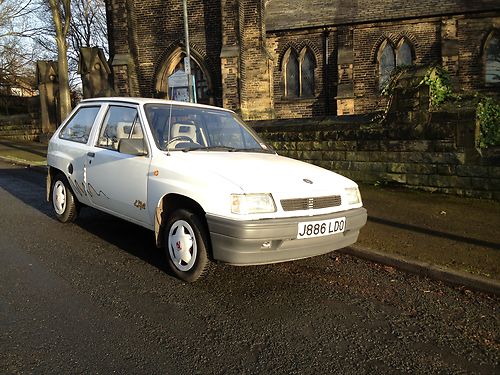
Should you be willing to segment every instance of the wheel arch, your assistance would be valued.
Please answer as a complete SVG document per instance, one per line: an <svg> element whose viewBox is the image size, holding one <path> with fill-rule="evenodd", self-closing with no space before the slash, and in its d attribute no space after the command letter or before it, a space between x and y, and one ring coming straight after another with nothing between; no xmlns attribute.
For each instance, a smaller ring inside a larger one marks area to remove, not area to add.
<svg viewBox="0 0 500 375"><path fill-rule="evenodd" d="M67 180L67 178L63 172L59 169L51 166L48 166L46 184L46 196L47 202L51 202L52 200L52 196L51 192L52 186L52 182L55 176L59 174L62 174Z"/></svg>
<svg viewBox="0 0 500 375"><path fill-rule="evenodd" d="M78 198L72 185L71 181L66 174L60 169L52 166L48 166L47 178L46 185L46 191L47 197L46 195L47 202L52 202L52 192L51 192L53 180L57 175L61 175L66 180L68 188L70 189L74 197L76 205L82 205Z"/></svg>
<svg viewBox="0 0 500 375"><path fill-rule="evenodd" d="M205 227L209 242L211 244L207 221L206 220L206 213L200 204L193 199L183 195L175 193L170 193L163 196L158 203L155 214L155 236L156 246L160 248L164 246L164 239L163 232L165 223L169 215L176 210L181 208L189 210L198 215L199 218Z"/></svg>

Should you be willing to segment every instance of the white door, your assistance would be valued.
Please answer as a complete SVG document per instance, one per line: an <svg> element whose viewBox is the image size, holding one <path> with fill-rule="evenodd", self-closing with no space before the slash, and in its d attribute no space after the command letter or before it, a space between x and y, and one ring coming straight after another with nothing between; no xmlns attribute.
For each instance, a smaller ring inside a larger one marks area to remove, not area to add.
<svg viewBox="0 0 500 375"><path fill-rule="evenodd" d="M147 151L146 141L137 108L133 106L125 106L111 105L108 109L97 138L96 143L87 154L87 190L94 205L102 209L147 225L152 225L147 205L147 189L150 155L132 155L120 152L120 142L124 139L134 139L138 141L142 140Z"/></svg>
<svg viewBox="0 0 500 375"><path fill-rule="evenodd" d="M82 106L78 109L60 132L55 152L58 156L66 161L64 168L68 179L78 201L84 204L91 204L90 197L87 192L86 182L87 154L89 147L88 143L93 125L101 108L100 105L92 104L90 105Z"/></svg>

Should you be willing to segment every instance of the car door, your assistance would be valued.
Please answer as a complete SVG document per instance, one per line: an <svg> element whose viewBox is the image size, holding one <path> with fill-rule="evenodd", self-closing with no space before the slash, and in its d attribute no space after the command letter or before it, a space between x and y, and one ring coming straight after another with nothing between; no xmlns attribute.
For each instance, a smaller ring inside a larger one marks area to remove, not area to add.
<svg viewBox="0 0 500 375"><path fill-rule="evenodd" d="M137 106L115 105L109 105L100 128L94 145L87 154L87 187L90 198L96 207L131 220L148 227L152 225L147 206L147 191L148 175L150 164L150 153L145 155L132 155L120 151L120 142L124 139L133 139L144 142L145 149L148 150L147 142Z"/></svg>
<svg viewBox="0 0 500 375"><path fill-rule="evenodd" d="M98 123L100 116L98 116L101 106L93 103L93 104L79 106L75 111L72 116L59 133L58 140L51 144L52 149L49 153L48 165L56 165L60 169L65 172L78 201L84 204L91 204L90 198L87 192L86 179L87 155L91 133L94 123Z"/></svg>

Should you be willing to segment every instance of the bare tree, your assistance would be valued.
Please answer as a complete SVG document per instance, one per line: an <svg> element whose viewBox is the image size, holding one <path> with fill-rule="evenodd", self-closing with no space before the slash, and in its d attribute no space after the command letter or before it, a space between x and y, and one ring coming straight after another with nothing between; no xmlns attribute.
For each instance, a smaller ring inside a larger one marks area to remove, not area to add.
<svg viewBox="0 0 500 375"><path fill-rule="evenodd" d="M81 81L80 77L77 73L81 47L99 47L103 49L105 54L108 55L107 29L105 8L105 4L104 0L70 0L71 10L71 15L70 24L67 36L67 54L69 74L69 84L72 92L77 92L81 90ZM36 40L42 51L50 58L57 55L56 33L53 23L47 23L45 14L50 10L47 0L42 0L42 8L39 17L39 23L44 26L44 30L37 36Z"/></svg>
<svg viewBox="0 0 500 375"><path fill-rule="evenodd" d="M34 85L34 58L33 51L30 47L31 38L38 30L36 23L29 22L29 17L34 11L32 0L0 0L0 92L5 113L9 112L8 108L9 98L12 94L22 94L27 91L32 92Z"/></svg>
<svg viewBox="0 0 500 375"><path fill-rule="evenodd" d="M58 57L57 61L58 65L59 91L59 111L61 120L65 119L71 110L71 97L69 83L68 54L68 47L67 38L70 27L71 13L71 0L48 0L52 17L55 34L55 38L57 46Z"/></svg>
<svg viewBox="0 0 500 375"><path fill-rule="evenodd" d="M106 55L108 51L105 5L105 0L72 0L72 17L69 35L71 48L75 51L79 51L81 47L99 47L103 49Z"/></svg>
<svg viewBox="0 0 500 375"><path fill-rule="evenodd" d="M0 40L6 37L13 38L11 37L29 38L36 34L39 30L39 26L29 20L29 16L32 15L35 9L34 5L35 1L33 0L0 0Z"/></svg>
<svg viewBox="0 0 500 375"><path fill-rule="evenodd" d="M0 79L2 83L7 82L12 83L16 81L16 77L25 72L27 64L33 63L33 55L31 50L25 46L27 44L22 42L24 38L26 43L32 35L39 29L27 21L27 16L33 12L32 4L31 0L18 1L16 0L0 0Z"/></svg>

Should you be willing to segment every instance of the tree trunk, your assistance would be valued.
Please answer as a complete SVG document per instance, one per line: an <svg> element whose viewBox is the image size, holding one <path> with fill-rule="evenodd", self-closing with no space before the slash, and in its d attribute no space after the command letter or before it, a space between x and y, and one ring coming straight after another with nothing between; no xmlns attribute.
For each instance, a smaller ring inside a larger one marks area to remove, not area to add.
<svg viewBox="0 0 500 375"><path fill-rule="evenodd" d="M69 82L69 74L67 54L67 43L65 38L61 41L57 40L58 52L58 67L59 89L59 113L61 123L68 116L72 109L71 104L71 98Z"/></svg>
<svg viewBox="0 0 500 375"><path fill-rule="evenodd" d="M59 89L59 108L60 120L62 121L67 117L71 110L71 98L69 84L69 75L67 51L67 42L66 38L68 33L71 18L70 7L70 0L49 0L49 3L53 19L56 34L56 38L58 53L58 67ZM64 14L61 14L61 9L58 5L61 3ZM64 21L63 23L62 16L64 16Z"/></svg>

